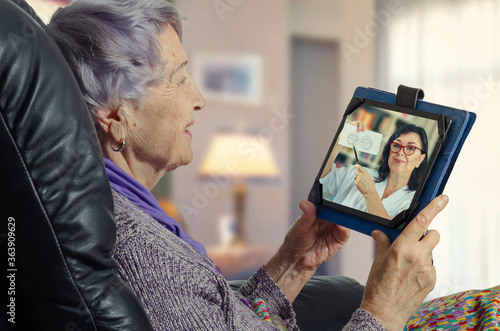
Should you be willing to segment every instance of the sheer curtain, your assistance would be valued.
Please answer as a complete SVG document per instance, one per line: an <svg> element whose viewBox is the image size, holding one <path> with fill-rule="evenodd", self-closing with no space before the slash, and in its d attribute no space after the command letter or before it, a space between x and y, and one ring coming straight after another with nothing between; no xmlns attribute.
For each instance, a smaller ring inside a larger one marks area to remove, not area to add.
<svg viewBox="0 0 500 331"><path fill-rule="evenodd" d="M378 0L377 16L395 3L400 5L392 13L390 20L379 32L377 39L377 76L379 88L395 91L399 84L423 88L426 93L425 100L468 110L477 113L477 121L458 159L445 191L451 201L445 211L439 215L432 227L441 232L441 241L433 254L438 276L438 283L431 297L443 295L466 289L491 287L500 284L499 240L500 232L500 0L426 0L412 1Z"/></svg>

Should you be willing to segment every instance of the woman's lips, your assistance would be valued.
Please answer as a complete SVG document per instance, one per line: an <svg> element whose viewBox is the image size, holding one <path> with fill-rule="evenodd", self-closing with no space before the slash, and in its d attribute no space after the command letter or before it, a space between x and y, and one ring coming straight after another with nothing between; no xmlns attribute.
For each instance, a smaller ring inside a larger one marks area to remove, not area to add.
<svg viewBox="0 0 500 331"><path fill-rule="evenodd" d="M195 123L193 122L192 122L186 126L184 130L184 133L189 136L192 137L192 135L190 131L191 126Z"/></svg>
<svg viewBox="0 0 500 331"><path fill-rule="evenodd" d="M398 159L394 159L395 162L399 164L406 163L404 160Z"/></svg>

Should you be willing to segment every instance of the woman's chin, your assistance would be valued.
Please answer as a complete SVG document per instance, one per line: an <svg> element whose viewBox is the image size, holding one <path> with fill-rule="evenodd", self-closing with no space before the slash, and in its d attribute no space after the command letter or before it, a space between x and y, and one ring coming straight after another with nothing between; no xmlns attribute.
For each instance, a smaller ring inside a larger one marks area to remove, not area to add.
<svg viewBox="0 0 500 331"><path fill-rule="evenodd" d="M178 159L177 162L173 163L168 163L166 167L166 173L169 172L170 172L178 168L178 167L187 165L191 162L193 158L193 154L191 150L190 153L187 153Z"/></svg>
<svg viewBox="0 0 500 331"><path fill-rule="evenodd" d="M391 173L396 175L397 173L398 175L405 171L405 164L395 163L390 167L390 169Z"/></svg>
<svg viewBox="0 0 500 331"><path fill-rule="evenodd" d="M181 158L180 166L182 166L190 164L193 158L193 152L191 148L189 148L189 152Z"/></svg>

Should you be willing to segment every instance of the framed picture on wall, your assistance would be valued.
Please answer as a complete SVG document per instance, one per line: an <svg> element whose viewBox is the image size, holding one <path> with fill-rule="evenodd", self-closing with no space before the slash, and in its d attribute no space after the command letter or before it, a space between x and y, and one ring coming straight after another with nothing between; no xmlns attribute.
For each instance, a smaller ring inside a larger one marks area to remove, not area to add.
<svg viewBox="0 0 500 331"><path fill-rule="evenodd" d="M200 53L194 57L194 79L205 99L209 100L233 103L244 103L258 105L261 103L262 86L261 59L260 55L250 54L232 54L210 53Z"/></svg>

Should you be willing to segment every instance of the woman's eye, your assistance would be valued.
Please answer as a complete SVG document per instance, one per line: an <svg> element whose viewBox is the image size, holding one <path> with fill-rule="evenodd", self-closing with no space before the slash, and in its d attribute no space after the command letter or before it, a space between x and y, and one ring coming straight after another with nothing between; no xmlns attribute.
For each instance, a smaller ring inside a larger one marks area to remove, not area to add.
<svg viewBox="0 0 500 331"><path fill-rule="evenodd" d="M415 149L415 147L406 147L408 152L413 153Z"/></svg>
<svg viewBox="0 0 500 331"><path fill-rule="evenodd" d="M399 149L401 146L397 143L395 143L393 144L394 148Z"/></svg>

